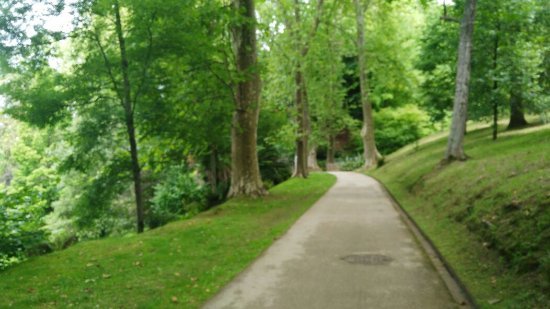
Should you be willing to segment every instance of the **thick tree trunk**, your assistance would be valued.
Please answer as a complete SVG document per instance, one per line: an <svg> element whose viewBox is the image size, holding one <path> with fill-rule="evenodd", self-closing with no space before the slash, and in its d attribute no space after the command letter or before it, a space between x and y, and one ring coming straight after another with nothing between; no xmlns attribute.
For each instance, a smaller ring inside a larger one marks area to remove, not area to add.
<svg viewBox="0 0 550 309"><path fill-rule="evenodd" d="M475 17L476 0L465 0L464 14L461 25L460 41L458 51L458 57L455 94L453 110L453 115L451 127L448 140L447 149L445 155L445 160L449 161L454 160L464 160L467 158L463 148L463 143L467 117L467 110L469 90L469 84L471 68L471 53L473 41L473 33Z"/></svg>
<svg viewBox="0 0 550 309"><path fill-rule="evenodd" d="M361 97L363 116L363 125L361 133L364 149L364 160L365 158L364 168L368 169L377 166L377 156L378 152L376 148L374 130L374 123L372 107L371 103L369 99L368 81L366 73L366 62L364 34L364 9L359 0L354 0L356 13L357 39L357 46L359 69L359 73Z"/></svg>
<svg viewBox="0 0 550 309"><path fill-rule="evenodd" d="M333 171L338 170L338 168L335 162L335 137L334 135L330 135L328 139L327 153L326 170L329 171Z"/></svg>
<svg viewBox="0 0 550 309"><path fill-rule="evenodd" d="M321 169L318 164L317 159L317 148L314 146L313 148L312 146L308 154L308 170L311 171L320 171Z"/></svg>
<svg viewBox="0 0 550 309"><path fill-rule="evenodd" d="M137 143L135 134L134 113L134 107L131 98L131 88L128 69L129 65L126 50L125 40L123 34L119 3L116 0L114 5L115 13L115 22L121 58L121 70L123 79L122 92L121 98L125 113L125 118L130 148L132 170L134 185L134 190L136 202L137 228L137 232L140 233L144 231L144 208L142 194L141 172L138 155Z"/></svg>
<svg viewBox="0 0 550 309"><path fill-rule="evenodd" d="M524 127L528 124L525 118L523 108L523 100L520 93L514 90L510 94L510 120L507 129L514 129Z"/></svg>
<svg viewBox="0 0 550 309"><path fill-rule="evenodd" d="M260 175L257 153L257 128L260 108L259 104L260 92L260 78L257 63L256 30L256 20L253 0L233 0L232 4L236 12L241 12L246 20L240 22L232 28L232 38L237 70L244 78L238 81L235 93L235 110L233 116L231 135L232 141L232 159L231 182L229 197L243 196L258 197L266 194Z"/></svg>

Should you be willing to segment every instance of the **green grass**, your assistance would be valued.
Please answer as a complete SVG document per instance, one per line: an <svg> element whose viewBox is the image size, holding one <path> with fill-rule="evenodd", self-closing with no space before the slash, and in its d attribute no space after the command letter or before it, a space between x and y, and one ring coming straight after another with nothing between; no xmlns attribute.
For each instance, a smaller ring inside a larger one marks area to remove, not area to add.
<svg viewBox="0 0 550 309"><path fill-rule="evenodd" d="M369 173L385 184L400 203L430 238L467 286L482 308L550 308L550 215L550 129L547 125L539 130L531 128L502 135L497 141L491 141L491 129L480 129L467 133L464 150L471 158L464 162L455 162L448 165L440 165L446 145L446 138L430 139L417 149L409 147L390 156L386 165Z"/></svg>
<svg viewBox="0 0 550 309"><path fill-rule="evenodd" d="M172 223L160 228L138 235L84 242L65 250L34 258L0 273L0 308L10 307L19 308L35 307L44 308L72 307L77 308L157 308L176 307L197 308L247 266L290 227L297 219L335 183L335 177L328 174L314 173L307 180L293 179L273 188L267 197L259 199L234 199L192 219Z"/></svg>

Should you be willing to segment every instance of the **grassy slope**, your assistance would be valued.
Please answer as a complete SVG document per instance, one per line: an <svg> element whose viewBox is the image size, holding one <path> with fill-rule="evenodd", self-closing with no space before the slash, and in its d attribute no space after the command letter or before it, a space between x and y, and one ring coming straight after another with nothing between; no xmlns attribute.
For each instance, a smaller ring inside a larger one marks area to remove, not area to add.
<svg viewBox="0 0 550 309"><path fill-rule="evenodd" d="M521 308L550 306L550 299L544 294L549 292L550 266L550 128L546 127L536 131L529 129L504 134L496 141L491 140L490 129L481 129L467 134L464 150L473 158L465 162L456 162L444 167L439 166L446 144L446 138L428 141L417 150L411 147L390 156L387 164L370 174L382 181L432 240L459 275L482 307L516 307Z"/></svg>
<svg viewBox="0 0 550 309"><path fill-rule="evenodd" d="M0 273L0 308L11 307L17 308L34 307L67 307L86 308L98 306L102 308L139 308L178 306L188 308L198 307L251 262L278 237L326 191L335 181L335 177L327 174L312 174L308 180L292 179L272 189L267 197L254 200L242 199L232 200L212 210L189 220L175 222L140 235L123 238L112 238L81 243L66 250L35 258Z"/></svg>

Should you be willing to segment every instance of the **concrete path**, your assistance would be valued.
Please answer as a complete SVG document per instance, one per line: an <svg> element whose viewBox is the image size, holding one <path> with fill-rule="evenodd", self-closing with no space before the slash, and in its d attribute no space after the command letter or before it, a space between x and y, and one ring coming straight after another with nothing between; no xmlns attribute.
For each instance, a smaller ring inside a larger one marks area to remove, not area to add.
<svg viewBox="0 0 550 309"><path fill-rule="evenodd" d="M458 308L443 281L411 232L404 223L381 186L373 179L361 174L348 172L335 172L338 179L336 185L296 222L286 234L272 245L265 253L206 304L204 308L281 308L285 309L324 308L338 309L351 308Z"/></svg>

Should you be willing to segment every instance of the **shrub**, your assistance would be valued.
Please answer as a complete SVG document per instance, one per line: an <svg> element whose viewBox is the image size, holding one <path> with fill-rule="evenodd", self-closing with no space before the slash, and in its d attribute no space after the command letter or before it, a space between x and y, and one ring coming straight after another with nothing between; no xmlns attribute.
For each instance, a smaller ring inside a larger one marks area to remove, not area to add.
<svg viewBox="0 0 550 309"><path fill-rule="evenodd" d="M151 228L157 227L178 218L195 214L204 208L206 204L206 199L208 192L207 188L199 181L196 172L191 172L181 165L177 165L167 169L163 181L158 184L154 187L154 197L150 200L151 204L148 213L148 223Z"/></svg>
<svg viewBox="0 0 550 309"><path fill-rule="evenodd" d="M429 122L429 118L427 114L414 105L407 105L399 108L387 108L375 113L375 122L376 126L375 137L378 150L383 154L389 154L408 144L416 141L432 132L428 126Z"/></svg>
<svg viewBox="0 0 550 309"><path fill-rule="evenodd" d="M355 155L357 156L343 158L343 160L337 163L339 164L340 170L345 171L353 171L359 169L363 166L364 162L363 156L359 155Z"/></svg>

